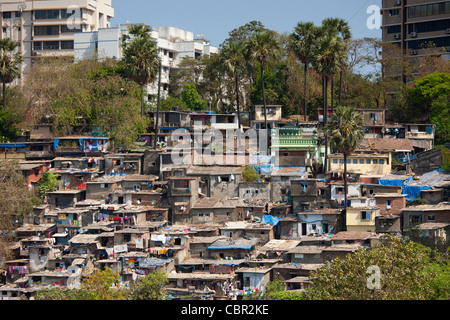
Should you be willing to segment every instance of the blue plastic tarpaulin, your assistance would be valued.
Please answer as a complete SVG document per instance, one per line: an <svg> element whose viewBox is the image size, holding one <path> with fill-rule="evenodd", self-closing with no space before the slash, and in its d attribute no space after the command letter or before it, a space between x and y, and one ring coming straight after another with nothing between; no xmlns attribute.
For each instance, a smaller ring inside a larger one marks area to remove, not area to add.
<svg viewBox="0 0 450 320"><path fill-rule="evenodd" d="M263 215L262 222L262 223L273 224L274 226L278 225L278 223L284 218L280 218L274 217L271 215Z"/></svg>

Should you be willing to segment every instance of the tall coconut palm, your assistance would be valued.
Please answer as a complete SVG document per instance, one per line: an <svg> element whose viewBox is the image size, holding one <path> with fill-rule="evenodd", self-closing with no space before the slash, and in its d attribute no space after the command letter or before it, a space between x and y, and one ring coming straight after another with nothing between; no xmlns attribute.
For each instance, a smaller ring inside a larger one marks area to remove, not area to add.
<svg viewBox="0 0 450 320"><path fill-rule="evenodd" d="M238 124L239 130L241 129L240 106L239 92L240 82L241 77L245 74L246 70L245 51L244 52L245 47L243 42L238 41L236 42L229 42L224 45L220 52L219 58L221 70L227 75L234 79L235 83L236 104L236 108L238 116Z"/></svg>
<svg viewBox="0 0 450 320"><path fill-rule="evenodd" d="M277 57L281 48L281 45L274 32L270 31L264 31L253 34L255 35L249 38L246 44L246 52L247 56L251 59L255 59L260 62L261 74L261 80L262 96L264 112L265 124L265 129L268 129L267 119L266 100L264 84L264 72L268 61Z"/></svg>
<svg viewBox="0 0 450 320"><path fill-rule="evenodd" d="M349 27L348 22L340 18L327 18L322 21L322 28L324 28L328 34L333 34L340 37L343 41L345 45L344 51L348 51L348 45L352 35ZM343 64L339 72L339 105L342 105L342 84L343 78L344 66Z"/></svg>
<svg viewBox="0 0 450 320"><path fill-rule="evenodd" d="M0 80L3 86L3 109L6 109L6 85L12 82L20 76L20 66L23 60L21 52L16 50L19 44L18 42L13 41L9 38L0 39Z"/></svg>
<svg viewBox="0 0 450 320"><path fill-rule="evenodd" d="M314 48L314 61L313 63L316 70L322 75L323 83L323 115L324 126L326 126L328 119L328 84L330 79L340 68L344 60L344 44L342 39L334 35L326 34L319 37L316 41L316 45ZM328 145L327 134L325 134L325 148L324 171L325 173L327 171Z"/></svg>
<svg viewBox="0 0 450 320"><path fill-rule="evenodd" d="M125 35L123 40L123 53L125 65L125 72L128 78L134 81L141 86L141 115L145 117L145 106L144 99L145 87L156 79L159 69L159 65L158 50L155 42L152 40L150 35L151 31L150 27L143 25L133 25L129 27L129 35Z"/></svg>
<svg viewBox="0 0 450 320"><path fill-rule="evenodd" d="M318 27L315 26L313 22L299 22L290 35L291 43L291 47L293 51L297 57L304 65L304 110L305 120L306 120L308 104L307 99L307 80L308 66L313 59L313 49L315 44L315 40L318 35Z"/></svg>
<svg viewBox="0 0 450 320"><path fill-rule="evenodd" d="M348 191L347 184L347 159L359 146L364 137L363 130L364 130L361 113L355 112L355 107L348 107L338 106L335 113L331 117L330 122L323 128L330 140L330 145L337 149L343 154L344 162L344 210L347 211L347 195Z"/></svg>

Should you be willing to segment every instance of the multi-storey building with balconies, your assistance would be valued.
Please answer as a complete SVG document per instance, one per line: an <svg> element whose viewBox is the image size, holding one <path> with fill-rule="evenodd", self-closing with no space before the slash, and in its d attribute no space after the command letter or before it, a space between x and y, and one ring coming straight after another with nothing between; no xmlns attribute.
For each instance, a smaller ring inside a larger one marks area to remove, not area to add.
<svg viewBox="0 0 450 320"><path fill-rule="evenodd" d="M448 59L450 55L450 1L434 0L383 0L381 13L383 18L382 29L382 38L383 42L395 44L401 49L401 55L409 60L426 55L430 47L435 49L436 53ZM407 80L410 72L414 73L414 70L407 71L403 68L391 68L391 70L385 70L385 76L401 76L405 82Z"/></svg>
<svg viewBox="0 0 450 320"><path fill-rule="evenodd" d="M67 56L72 57L74 53L74 33L79 32L88 32L110 27L110 19L114 17L114 10L110 0L39 0L0 0L0 22L2 27L0 38L9 38L20 43L19 49L22 53L24 59L21 69L21 79L29 73L32 62L40 57L59 56Z"/></svg>

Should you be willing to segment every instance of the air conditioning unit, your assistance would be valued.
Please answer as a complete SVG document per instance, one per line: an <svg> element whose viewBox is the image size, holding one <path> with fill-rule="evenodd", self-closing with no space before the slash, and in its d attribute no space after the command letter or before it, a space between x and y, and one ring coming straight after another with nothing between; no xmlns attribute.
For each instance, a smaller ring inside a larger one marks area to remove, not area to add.
<svg viewBox="0 0 450 320"><path fill-rule="evenodd" d="M400 6L401 4L401 0L395 0L394 4L396 5L394 6Z"/></svg>
<svg viewBox="0 0 450 320"><path fill-rule="evenodd" d="M417 37L417 33L415 32L413 32L409 35L413 38Z"/></svg>
<svg viewBox="0 0 450 320"><path fill-rule="evenodd" d="M417 51L415 50L413 50L409 53L412 55L417 55Z"/></svg>
<svg viewBox="0 0 450 320"><path fill-rule="evenodd" d="M450 28L447 28L446 31L447 34L450 34Z"/></svg>
<svg viewBox="0 0 450 320"><path fill-rule="evenodd" d="M394 37L396 39L400 39L400 34L395 34Z"/></svg>

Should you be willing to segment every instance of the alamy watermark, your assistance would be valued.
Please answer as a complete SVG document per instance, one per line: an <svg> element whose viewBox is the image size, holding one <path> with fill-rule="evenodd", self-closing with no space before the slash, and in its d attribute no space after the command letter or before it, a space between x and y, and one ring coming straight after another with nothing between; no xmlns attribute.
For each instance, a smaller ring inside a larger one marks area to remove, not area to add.
<svg viewBox="0 0 450 320"><path fill-rule="evenodd" d="M380 290L381 288L381 271L379 267L375 265L370 265L372 266L369 266L366 272L366 273L371 275L367 278L366 284L368 289L371 290Z"/></svg>
<svg viewBox="0 0 450 320"><path fill-rule="evenodd" d="M376 29L380 29L381 27L381 11L379 6L375 5L372 5L367 8L366 13L370 15L366 22L367 28L371 30Z"/></svg>
<svg viewBox="0 0 450 320"><path fill-rule="evenodd" d="M81 26L82 12L81 8L75 5L69 5L69 6L66 11L67 21L66 20L66 25L69 30L77 30L81 29Z"/></svg>
<svg viewBox="0 0 450 320"><path fill-rule="evenodd" d="M170 152L173 164L184 165L237 165L244 166L248 164L259 165L268 165L274 167L278 167L278 161L279 147L270 143L278 139L278 130L272 130L270 137L268 134L269 130L260 130L251 128L245 131L230 128L225 130L213 129L203 130L201 122L194 122L194 129L192 133L185 129L178 129L173 131L171 135L173 146Z"/></svg>

